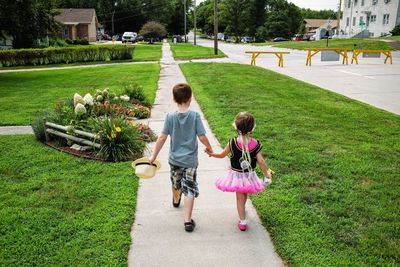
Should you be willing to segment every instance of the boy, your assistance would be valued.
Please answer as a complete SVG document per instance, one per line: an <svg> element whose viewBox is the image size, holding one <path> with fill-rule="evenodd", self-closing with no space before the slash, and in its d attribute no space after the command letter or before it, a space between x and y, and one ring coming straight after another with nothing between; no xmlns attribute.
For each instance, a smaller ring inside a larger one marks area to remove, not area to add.
<svg viewBox="0 0 400 267"><path fill-rule="evenodd" d="M205 135L206 133L198 112L188 110L192 99L192 91L189 85L182 83L173 86L173 98L177 105L178 111L168 113L165 120L162 132L156 142L154 150L150 159L151 163L155 161L159 152L163 146L169 134L170 140L169 162L171 169L171 176L173 199L173 206L179 208L182 192L184 196L185 217L184 224L186 232L192 232L195 227L195 221L191 218L194 202L194 198L198 197L199 193L198 186L196 179L196 172L198 164L198 146L197 137L206 147L206 151L213 153L208 139Z"/></svg>

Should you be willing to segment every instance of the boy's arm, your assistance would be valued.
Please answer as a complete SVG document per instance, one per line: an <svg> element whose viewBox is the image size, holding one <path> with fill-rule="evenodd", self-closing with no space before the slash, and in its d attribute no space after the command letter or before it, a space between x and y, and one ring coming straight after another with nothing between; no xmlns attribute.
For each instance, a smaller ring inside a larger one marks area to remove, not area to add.
<svg viewBox="0 0 400 267"><path fill-rule="evenodd" d="M221 153L215 153L207 151L206 152L210 157L223 158L227 156L230 151L230 148L229 143L228 143Z"/></svg>
<svg viewBox="0 0 400 267"><path fill-rule="evenodd" d="M156 142L155 147L149 160L151 164L152 163L153 163L157 157L166 140L168 136L165 134L161 133L158 138Z"/></svg>
<svg viewBox="0 0 400 267"><path fill-rule="evenodd" d="M267 164L265 162L263 157L261 153L259 151L256 156L257 162L259 165L262 172L265 177L272 178L272 174L268 169Z"/></svg>
<svg viewBox="0 0 400 267"><path fill-rule="evenodd" d="M207 135L199 135L198 138L202 144L206 146L206 151L208 151L212 153L213 151L208 139L206 136Z"/></svg>

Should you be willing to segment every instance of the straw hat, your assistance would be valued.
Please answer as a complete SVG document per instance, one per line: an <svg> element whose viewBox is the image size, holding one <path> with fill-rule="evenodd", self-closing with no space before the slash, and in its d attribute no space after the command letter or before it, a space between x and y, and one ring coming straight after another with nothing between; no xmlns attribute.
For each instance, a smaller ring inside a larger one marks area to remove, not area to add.
<svg viewBox="0 0 400 267"><path fill-rule="evenodd" d="M132 162L132 166L135 170L135 174L140 178L144 179L148 179L154 177L155 173L155 171L161 168L161 163L157 160L155 160L152 165L149 161L149 158L145 157L142 157Z"/></svg>

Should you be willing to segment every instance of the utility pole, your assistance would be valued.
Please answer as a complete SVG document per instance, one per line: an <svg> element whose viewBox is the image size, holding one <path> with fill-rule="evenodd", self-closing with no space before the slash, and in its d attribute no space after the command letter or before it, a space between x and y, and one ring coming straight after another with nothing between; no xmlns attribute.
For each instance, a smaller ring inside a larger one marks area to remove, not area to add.
<svg viewBox="0 0 400 267"><path fill-rule="evenodd" d="M339 5L338 11L337 14L337 18L338 22L337 27L337 36L340 36L340 28L341 12L342 0L340 0Z"/></svg>
<svg viewBox="0 0 400 267"><path fill-rule="evenodd" d="M186 0L184 0L184 34L185 38L183 39L185 39L185 43L187 42L186 27L186 22L187 24L186 19Z"/></svg>
<svg viewBox="0 0 400 267"><path fill-rule="evenodd" d="M196 8L197 10L196 4L196 0L194 0L194 45L196 45L196 33L197 29L196 24Z"/></svg>
<svg viewBox="0 0 400 267"><path fill-rule="evenodd" d="M114 18L115 10L118 4L118 2L115 2L114 4L112 16L112 34L111 38L113 38L114 34Z"/></svg>
<svg viewBox="0 0 400 267"><path fill-rule="evenodd" d="M214 0L214 54L217 55L218 55L218 9L217 4L218 6L217 0Z"/></svg>

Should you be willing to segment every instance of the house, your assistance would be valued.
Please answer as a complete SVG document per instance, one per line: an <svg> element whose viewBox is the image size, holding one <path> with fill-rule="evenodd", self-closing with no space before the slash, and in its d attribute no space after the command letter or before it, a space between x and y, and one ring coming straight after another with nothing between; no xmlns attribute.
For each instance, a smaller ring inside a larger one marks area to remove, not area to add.
<svg viewBox="0 0 400 267"><path fill-rule="evenodd" d="M55 17L56 21L60 22L65 26L61 36L64 38L68 38L72 40L79 38L86 38L90 42L95 42L96 40L97 29L99 24L96 14L95 9L77 9L72 8L68 9L58 9L61 13Z"/></svg>
<svg viewBox="0 0 400 267"><path fill-rule="evenodd" d="M329 36L333 36L337 30L339 25L339 21L338 20L326 19L304 19L304 23L305 25L306 31L305 35L309 37L315 35L316 40L318 40L324 37L325 36L327 31L329 31Z"/></svg>
<svg viewBox="0 0 400 267"><path fill-rule="evenodd" d="M341 34L350 37L357 37L361 32L363 36L376 37L387 35L396 25L400 24L400 0L343 0L343 7L342 5L343 16L340 25L340 30Z"/></svg>

